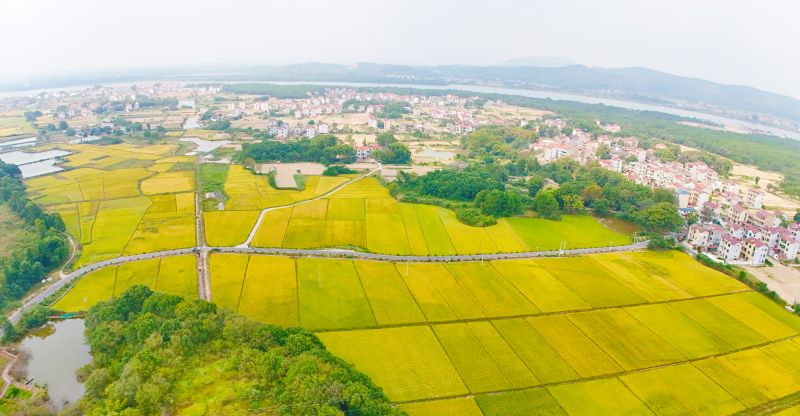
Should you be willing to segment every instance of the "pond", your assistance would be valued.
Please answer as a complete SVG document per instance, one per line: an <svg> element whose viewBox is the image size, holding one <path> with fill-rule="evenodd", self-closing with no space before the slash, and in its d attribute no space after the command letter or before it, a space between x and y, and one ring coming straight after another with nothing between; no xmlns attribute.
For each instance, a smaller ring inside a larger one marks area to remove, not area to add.
<svg viewBox="0 0 800 416"><path fill-rule="evenodd" d="M198 129L201 127L199 123L199 118L197 117L188 117L185 121L183 125L183 129L185 130Z"/></svg>
<svg viewBox="0 0 800 416"><path fill-rule="evenodd" d="M34 331L21 342L19 348L28 358L26 365L26 376L33 379L32 383L47 386L51 402L57 407L62 407L65 402L74 403L84 394L84 385L77 380L76 371L81 367L91 362L91 357L89 347L84 340L84 319L68 319L49 324L40 330Z"/></svg>
<svg viewBox="0 0 800 416"><path fill-rule="evenodd" d="M191 142L197 145L196 151L206 153L210 152L220 147L229 143L229 140L219 140L213 141L201 139L197 137L185 137L178 140L184 142Z"/></svg>
<svg viewBox="0 0 800 416"><path fill-rule="evenodd" d="M56 172L63 170L60 166L57 166L58 160L56 159L48 159L46 160L20 165L19 168L23 178L29 178Z"/></svg>
<svg viewBox="0 0 800 416"><path fill-rule="evenodd" d="M596 217L598 221L608 228L619 233L627 235L632 235L640 230L636 225L624 220L618 218L612 217Z"/></svg>
<svg viewBox="0 0 800 416"><path fill-rule="evenodd" d="M20 139L8 141L0 142L0 150L1 150L26 146L31 146L35 144L38 139L35 137L30 137L28 138Z"/></svg>
<svg viewBox="0 0 800 416"><path fill-rule="evenodd" d="M33 152L13 151L0 154L0 158L3 162L18 165L22 165L68 155L69 152L61 150L47 150L49 151L37 152Z"/></svg>
<svg viewBox="0 0 800 416"><path fill-rule="evenodd" d="M56 166L59 158L70 154L71 153L63 150L51 150L39 152L26 152L17 150L0 154L0 158L3 162L16 165L20 168L23 178L28 178L64 170L60 167Z"/></svg>

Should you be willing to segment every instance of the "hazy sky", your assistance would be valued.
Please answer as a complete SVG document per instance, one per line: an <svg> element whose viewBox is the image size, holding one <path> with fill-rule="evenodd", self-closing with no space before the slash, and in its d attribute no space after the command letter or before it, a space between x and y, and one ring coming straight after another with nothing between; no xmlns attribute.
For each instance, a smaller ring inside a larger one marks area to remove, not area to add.
<svg viewBox="0 0 800 416"><path fill-rule="evenodd" d="M318 1L296 0L233 1L117 0L0 0L0 80L61 72L208 64L278 64L315 61L347 64L362 61L404 64L466 64L487 65L527 56L560 56L585 65L608 67L639 66L725 83L748 85L800 98L800 0L662 0L568 1L484 0Z"/></svg>

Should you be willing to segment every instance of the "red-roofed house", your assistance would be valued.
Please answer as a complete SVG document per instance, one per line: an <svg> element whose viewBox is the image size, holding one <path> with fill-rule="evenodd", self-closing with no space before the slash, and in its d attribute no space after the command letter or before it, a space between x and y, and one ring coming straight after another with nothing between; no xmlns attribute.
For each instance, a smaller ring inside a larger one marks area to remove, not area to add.
<svg viewBox="0 0 800 416"><path fill-rule="evenodd" d="M769 250L766 244L760 240L755 238L748 238L743 241L742 248L742 255L751 265L762 265L765 263Z"/></svg>
<svg viewBox="0 0 800 416"><path fill-rule="evenodd" d="M720 244L718 250L718 255L723 261L727 262L731 262L736 260L740 257L742 245L740 240L730 235L726 234L727 235L722 236Z"/></svg>
<svg viewBox="0 0 800 416"><path fill-rule="evenodd" d="M737 204L731 205L729 209L727 214L729 221L740 223L746 222L748 217L748 211L744 206Z"/></svg>

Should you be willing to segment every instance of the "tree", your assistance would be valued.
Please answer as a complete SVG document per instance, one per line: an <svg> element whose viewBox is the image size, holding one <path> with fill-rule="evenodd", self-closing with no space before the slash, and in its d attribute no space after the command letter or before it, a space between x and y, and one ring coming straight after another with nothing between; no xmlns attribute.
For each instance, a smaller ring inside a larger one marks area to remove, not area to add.
<svg viewBox="0 0 800 416"><path fill-rule="evenodd" d="M675 245L673 240L659 235L659 236L652 237L648 243L648 249L656 251L661 251L673 249Z"/></svg>
<svg viewBox="0 0 800 416"><path fill-rule="evenodd" d="M386 148L375 150L372 155L383 164L408 164L411 159L411 154L408 148L405 144L398 142L394 142L389 144Z"/></svg>
<svg viewBox="0 0 800 416"><path fill-rule="evenodd" d="M522 213L522 198L518 193L511 191L495 190L483 190L476 195L475 202L476 207L480 209L483 213L496 217L506 217Z"/></svg>
<svg viewBox="0 0 800 416"><path fill-rule="evenodd" d="M796 223L800 223L800 210L798 210L795 214L793 218Z"/></svg>
<svg viewBox="0 0 800 416"><path fill-rule="evenodd" d="M467 207L456 210L456 216L458 220L465 224L473 226L480 226L482 227L496 224L496 220L493 216L484 214L480 209L472 207Z"/></svg>
<svg viewBox="0 0 800 416"><path fill-rule="evenodd" d="M760 181L760 176L755 176L754 181L756 185L758 185Z"/></svg>
<svg viewBox="0 0 800 416"><path fill-rule="evenodd" d="M541 190L535 195L533 203L533 208L541 217L549 219L559 219L559 206L553 191L549 190Z"/></svg>
<svg viewBox="0 0 800 416"><path fill-rule="evenodd" d="M602 198L594 201L591 206L595 215L602 216L607 215L610 209L611 203L606 199Z"/></svg>
<svg viewBox="0 0 800 416"><path fill-rule="evenodd" d="M574 213L581 212L584 207L584 202L582 197L578 195L565 195L561 198L564 205L564 209L569 212Z"/></svg>
<svg viewBox="0 0 800 416"><path fill-rule="evenodd" d="M671 190L664 188L654 188L652 198L654 202L658 203L663 202L676 203L676 197L675 193Z"/></svg>
<svg viewBox="0 0 800 416"><path fill-rule="evenodd" d="M581 192L581 196L586 203L590 204L594 201L601 198L603 195L603 189L595 183L593 183L583 188Z"/></svg>
<svg viewBox="0 0 800 416"><path fill-rule="evenodd" d="M540 175L534 174L529 178L527 183L528 189L528 193L530 196L534 196L543 188L546 183L546 179Z"/></svg>
<svg viewBox="0 0 800 416"><path fill-rule="evenodd" d="M381 146L386 147L393 143L397 142L397 140L393 134L389 132L384 132L379 134L378 133L376 140L377 144Z"/></svg>
<svg viewBox="0 0 800 416"><path fill-rule="evenodd" d="M605 143L601 143L598 147L596 151L596 156L601 159L607 160L611 158L611 148Z"/></svg>
<svg viewBox="0 0 800 416"><path fill-rule="evenodd" d="M63 120L59 122L58 129L61 130L65 130L69 128L69 126L66 121Z"/></svg>
<svg viewBox="0 0 800 416"><path fill-rule="evenodd" d="M674 230L683 224L683 219L678 213L676 208L673 204L666 202L660 202L652 205L640 211L634 215L634 219L637 224L649 231L667 231Z"/></svg>

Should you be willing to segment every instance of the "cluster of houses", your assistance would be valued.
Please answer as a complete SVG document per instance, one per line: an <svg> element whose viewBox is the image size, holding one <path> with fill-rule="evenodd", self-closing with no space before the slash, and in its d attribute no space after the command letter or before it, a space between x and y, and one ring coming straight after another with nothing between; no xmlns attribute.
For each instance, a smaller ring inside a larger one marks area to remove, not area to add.
<svg viewBox="0 0 800 416"><path fill-rule="evenodd" d="M725 180L713 169L703 162L664 162L655 157L656 149L641 149L637 137L614 137L603 134L594 140L590 133L575 129L568 135L558 135L552 139L544 139L530 145L540 162L547 163L565 157L573 159L583 164L593 160L610 170L622 173L636 183L651 187L665 188L675 192L680 212L685 215L696 214L699 221L690 227L686 242L693 250L706 252L727 263L762 265L770 258L780 261L792 261L798 258L800 247L800 224L795 223L784 228L784 214L763 209L765 193L757 188L747 188L734 181ZM545 121L546 126L561 130L566 127L566 123L558 118ZM619 125L600 125L603 129L611 133L619 132ZM597 152L604 145L607 152Z"/></svg>
<svg viewBox="0 0 800 416"><path fill-rule="evenodd" d="M724 221L724 225L717 223L697 223L690 226L686 242L693 250L704 252L711 255L724 262L734 264L762 265L770 258L780 261L792 261L798 258L798 249L800 249L800 223L793 223L785 227L781 226L780 216L769 211L759 210L750 215L745 215L746 222L733 221L740 218L729 218Z"/></svg>
<svg viewBox="0 0 800 416"><path fill-rule="evenodd" d="M331 126L324 122L314 123L316 124L300 123L295 123L292 125L281 120L271 118L268 120L267 129L268 133L277 139L285 139L291 137L299 137L304 136L309 138L313 138L320 134L328 134L332 132Z"/></svg>

